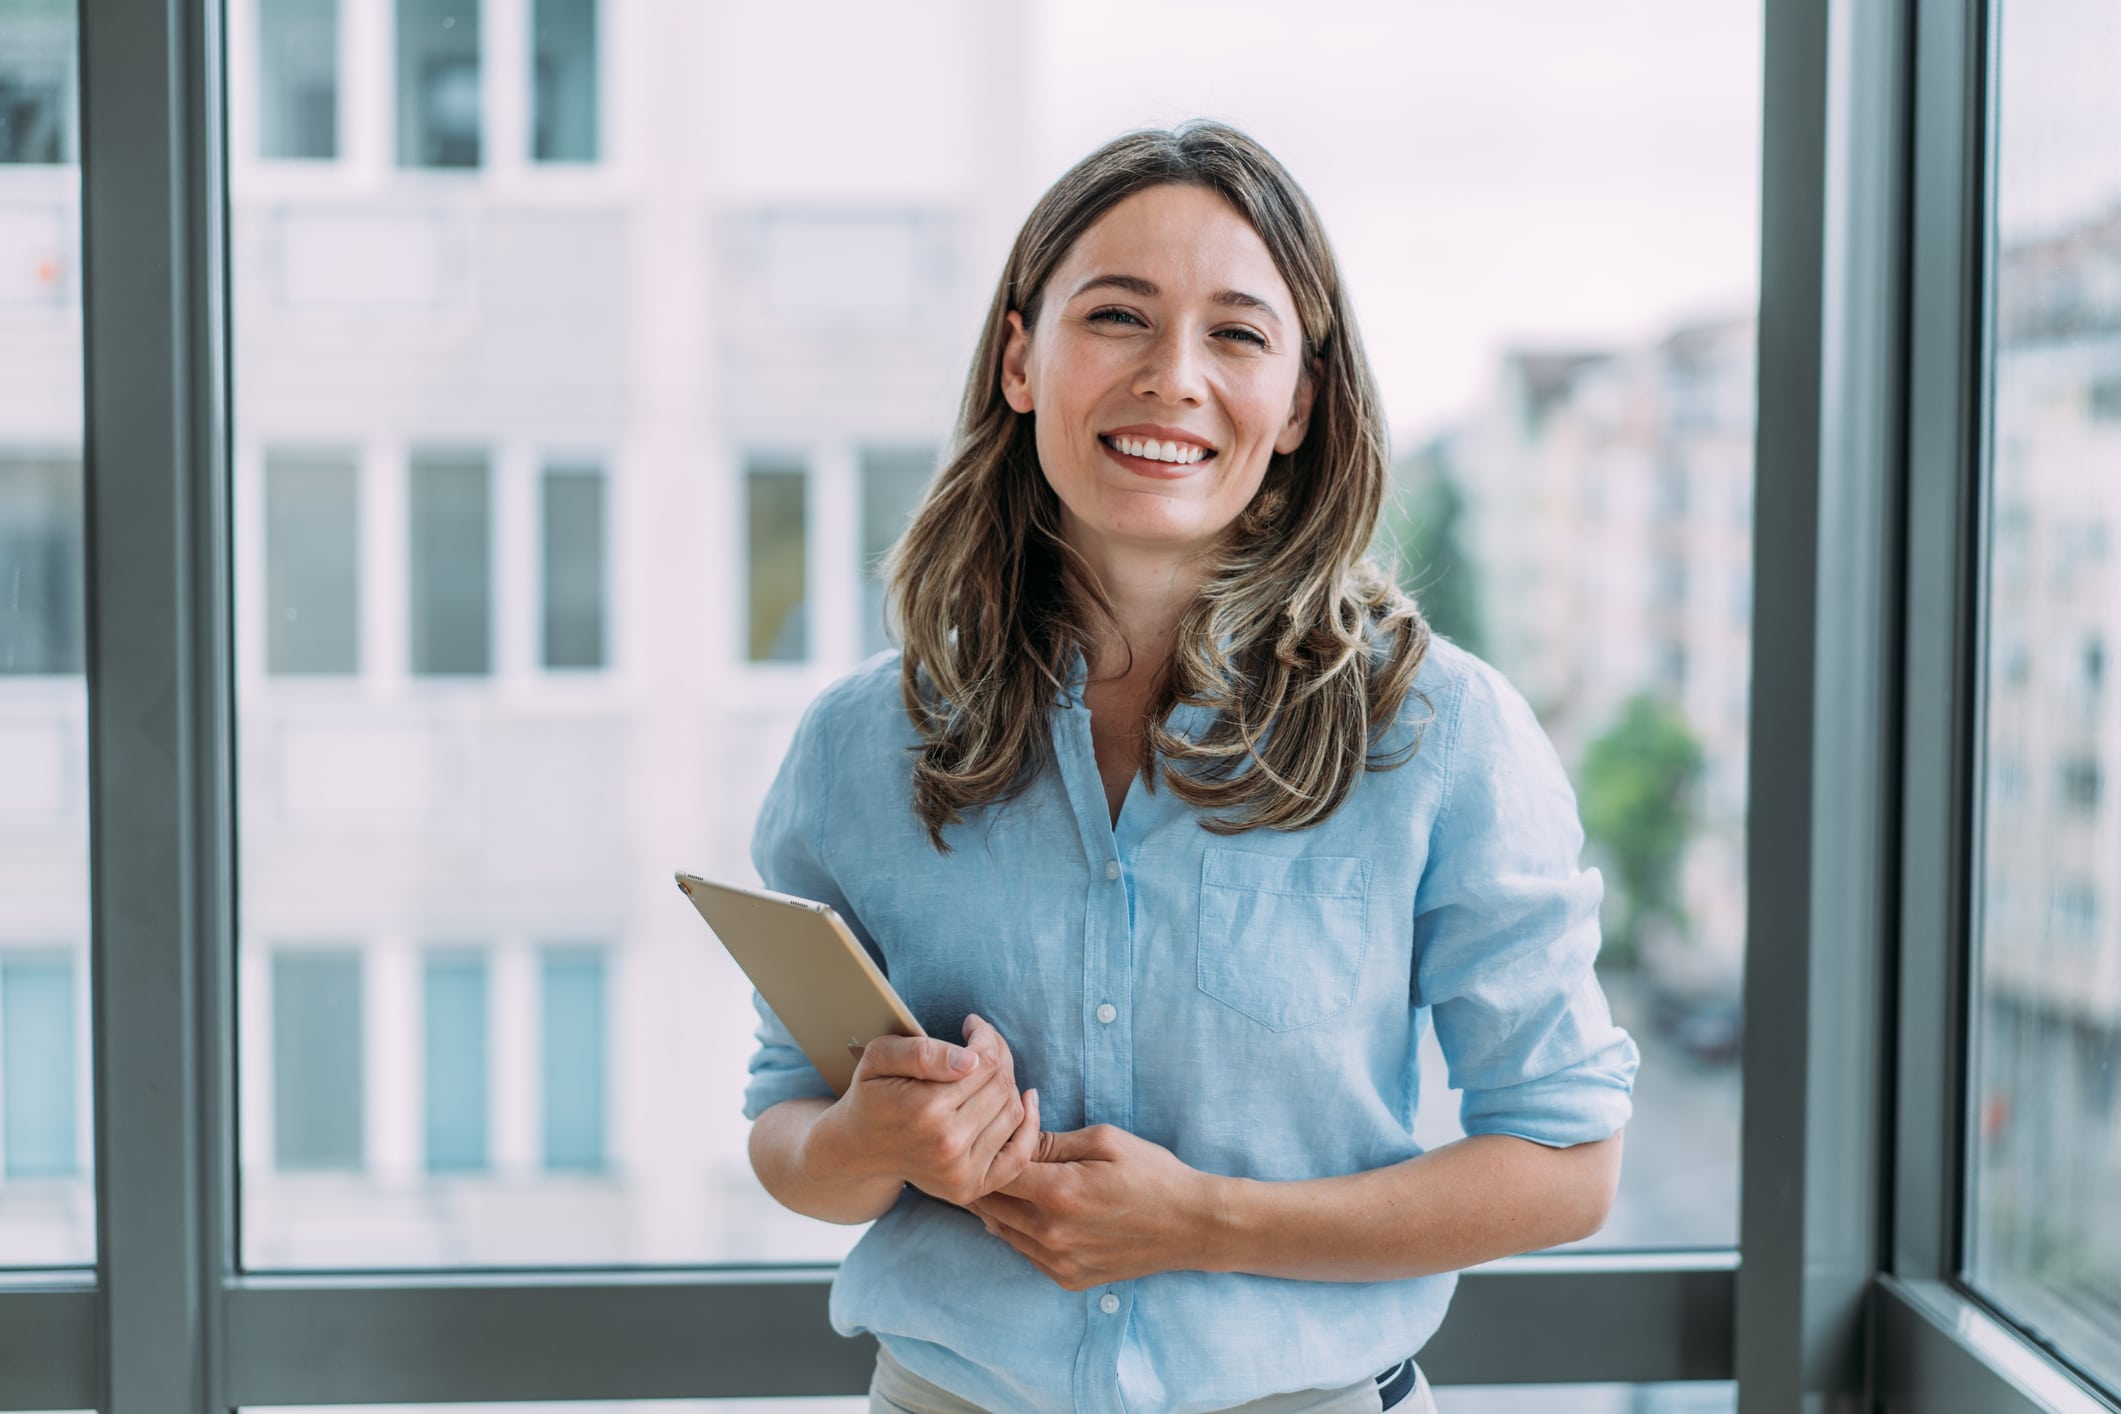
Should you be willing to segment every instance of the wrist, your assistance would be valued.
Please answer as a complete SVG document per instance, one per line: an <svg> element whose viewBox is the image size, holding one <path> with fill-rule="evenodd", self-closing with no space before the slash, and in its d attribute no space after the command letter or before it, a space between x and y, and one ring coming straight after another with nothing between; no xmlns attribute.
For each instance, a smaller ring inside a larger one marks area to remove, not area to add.
<svg viewBox="0 0 2121 1414"><path fill-rule="evenodd" d="M903 1179L878 1169L869 1147L853 1141L843 1104L836 1103L820 1113L803 1138L799 1160L802 1171L814 1181L838 1179L881 1188L887 1179L895 1188Z"/></svg>
<svg viewBox="0 0 2121 1414"><path fill-rule="evenodd" d="M1248 1271L1249 1235L1253 1229L1252 1216L1261 1184L1253 1180L1203 1173L1199 1207L1201 1271L1233 1273Z"/></svg>

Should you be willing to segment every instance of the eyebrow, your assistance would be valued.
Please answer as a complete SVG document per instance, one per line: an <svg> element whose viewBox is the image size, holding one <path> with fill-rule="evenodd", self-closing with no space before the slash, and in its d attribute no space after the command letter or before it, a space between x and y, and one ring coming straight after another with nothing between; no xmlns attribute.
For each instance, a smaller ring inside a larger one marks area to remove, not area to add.
<svg viewBox="0 0 2121 1414"><path fill-rule="evenodd" d="M1094 275L1084 282L1070 297L1071 301L1089 291L1101 288L1115 288L1146 298L1157 298L1161 293L1159 286L1141 277L1115 273ZM1210 296L1211 302L1222 306L1257 310L1278 326L1282 323L1280 316L1271 304L1255 295L1232 289L1225 289Z"/></svg>

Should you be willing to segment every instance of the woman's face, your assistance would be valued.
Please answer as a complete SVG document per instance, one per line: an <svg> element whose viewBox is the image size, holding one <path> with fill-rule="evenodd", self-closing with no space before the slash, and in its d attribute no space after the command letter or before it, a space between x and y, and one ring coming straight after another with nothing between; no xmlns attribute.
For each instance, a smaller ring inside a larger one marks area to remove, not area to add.
<svg viewBox="0 0 2121 1414"><path fill-rule="evenodd" d="M1255 496L1273 452L1294 452L1305 435L1313 394L1293 299L1262 240L1243 216L1215 191L1168 184L1136 193L1109 210L1079 238L1047 283L1036 325L1029 332L1013 310L1001 377L1004 395L1016 412L1035 412L1036 446L1044 474L1061 500L1067 538L1101 567L1116 557L1188 558L1206 548Z"/></svg>

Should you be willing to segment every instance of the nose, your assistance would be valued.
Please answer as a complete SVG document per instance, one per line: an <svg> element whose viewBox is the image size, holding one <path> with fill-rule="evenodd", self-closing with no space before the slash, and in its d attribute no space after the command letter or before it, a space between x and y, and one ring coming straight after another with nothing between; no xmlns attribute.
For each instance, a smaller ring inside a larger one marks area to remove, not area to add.
<svg viewBox="0 0 2121 1414"><path fill-rule="evenodd" d="M1134 377L1132 390L1137 397L1181 404L1199 404L1206 393L1204 360L1194 332L1180 323L1167 328L1147 343L1141 364Z"/></svg>

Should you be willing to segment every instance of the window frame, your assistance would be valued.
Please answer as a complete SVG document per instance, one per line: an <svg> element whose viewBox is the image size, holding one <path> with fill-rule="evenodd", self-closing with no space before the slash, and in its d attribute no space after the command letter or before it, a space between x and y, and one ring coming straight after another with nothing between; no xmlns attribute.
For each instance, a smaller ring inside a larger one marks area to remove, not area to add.
<svg viewBox="0 0 2121 1414"><path fill-rule="evenodd" d="M1985 19L1980 7L1780 0L1766 6L1758 479L1779 492L1761 500L1756 535L1749 871L1780 886L1751 890L1748 951L1742 1251L1530 1255L1469 1271L1423 1364L1437 1384L1737 1379L1744 1413L1799 1407L1824 1393L1898 1409L2107 1409L1955 1286L1968 822L1973 470L1978 467L1980 277ZM0 1409L95 1407L112 1414L264 1404L856 1394L867 1384L871 1343L838 1339L824 1320L830 1267L245 1275L235 1249L234 774L223 7L217 0L100 0L81 7L90 724L98 1271L12 1277L0 1291ZM701 1360L699 1331L718 1332L715 1359Z"/></svg>

